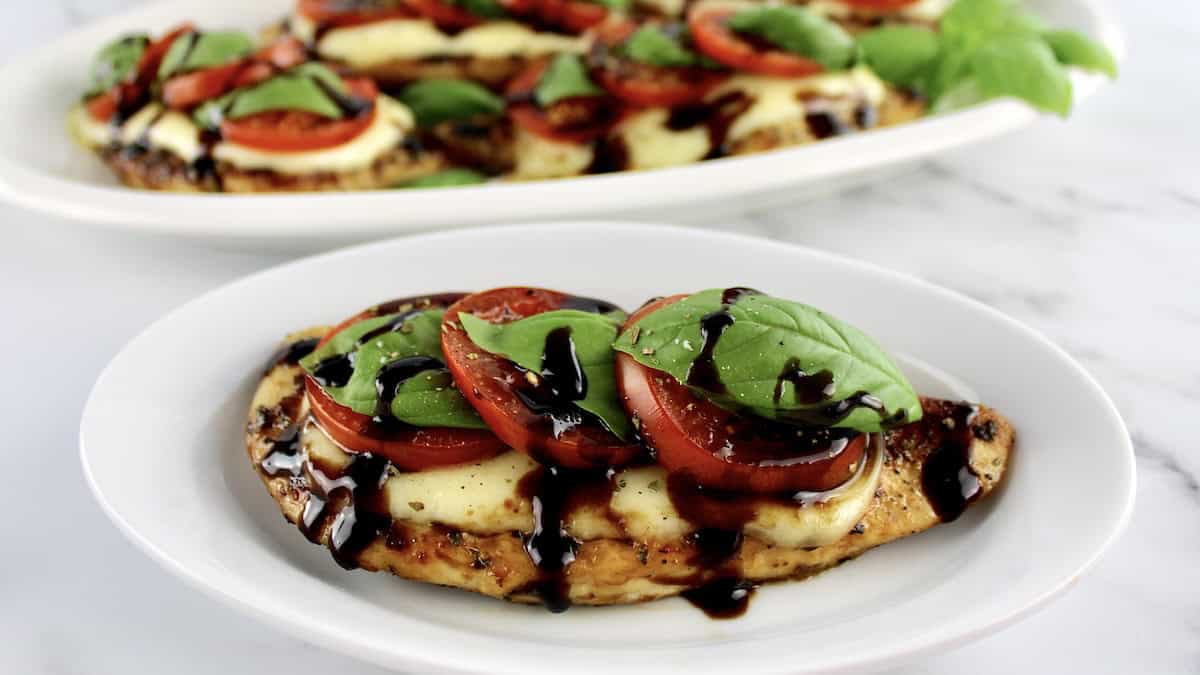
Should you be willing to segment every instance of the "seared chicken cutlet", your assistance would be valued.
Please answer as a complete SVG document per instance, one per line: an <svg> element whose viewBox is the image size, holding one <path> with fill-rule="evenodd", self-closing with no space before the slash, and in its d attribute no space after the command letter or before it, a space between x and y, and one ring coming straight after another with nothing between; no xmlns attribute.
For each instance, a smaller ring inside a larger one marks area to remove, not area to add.
<svg viewBox="0 0 1200 675"><path fill-rule="evenodd" d="M251 404L246 437L248 455L283 514L313 542L329 547L339 564L459 588L518 602L543 602L552 608L630 603L676 595L738 597L762 582L804 578L845 562L872 548L952 520L995 489L1006 473L1015 435L1008 421L988 407L931 399L914 400L891 417L920 419L865 434L801 431L731 415L677 384L646 379L656 401L670 409L672 396L690 402L677 410L695 426L717 418L727 433L723 463L749 452L760 453L751 470L739 465L713 475L699 458L680 466L680 443L658 419L631 417L651 455L631 455L613 438L603 451L614 464L606 469L577 453L571 435L578 427L533 445L544 415L557 424L590 424L596 417L568 418L524 408L515 409L523 427L509 426L494 415L506 408L505 391L522 391L531 396L553 380L548 366L541 375L493 358L474 339L491 346L487 325L512 326L536 316L583 322L578 309L534 311L512 291L498 307L494 299L504 289L460 299L445 311L443 341L444 357L457 381L465 363L472 373L492 373L462 393L505 444L482 452L475 460L416 469L402 456L398 466L378 439L374 455L346 448L348 415L329 416L328 388L345 362L333 350L345 348L355 322L370 321L367 342L397 320L393 312L367 312L332 332L320 327L292 335L263 378ZM618 355L616 380L629 409L639 410L645 398L633 369L643 367ZM767 458L783 429L786 446L810 459ZM648 340L645 307L625 324L643 326L637 340ZM787 376L780 387L785 399L792 382L803 388L803 375ZM571 299L552 298L551 307L583 307ZM603 377L589 365L592 386L604 389ZM678 300L678 296L650 306L651 314ZM552 338L548 338L544 363L554 362ZM409 371L416 356L398 358ZM860 396L868 407L885 399ZM572 328L583 346L582 323ZM340 348L328 336L346 335ZM810 441L825 451L804 451ZM592 361L580 345L581 362ZM820 489L791 489L803 483Z"/></svg>

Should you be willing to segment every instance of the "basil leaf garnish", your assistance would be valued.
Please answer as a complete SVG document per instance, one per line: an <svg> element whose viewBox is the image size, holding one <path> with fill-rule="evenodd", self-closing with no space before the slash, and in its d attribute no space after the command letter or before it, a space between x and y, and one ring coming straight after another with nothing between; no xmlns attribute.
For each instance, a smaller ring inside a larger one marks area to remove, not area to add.
<svg viewBox="0 0 1200 675"><path fill-rule="evenodd" d="M455 386L443 362L440 337L443 309L429 309L385 315L361 321L342 330L328 342L301 360L300 365L319 382L333 400L361 414L374 416L386 413L410 425L481 429L487 427ZM337 381L330 381L325 374L341 370Z"/></svg>
<svg viewBox="0 0 1200 675"><path fill-rule="evenodd" d="M1117 75L1117 65L1113 56L1105 46L1075 31L1063 30L1052 30L1042 33L1043 38L1053 51L1057 59L1061 63L1104 73L1114 79Z"/></svg>
<svg viewBox="0 0 1200 675"><path fill-rule="evenodd" d="M92 96L108 90L126 78L137 65L149 41L145 35L131 35L119 39L105 45L95 56L90 67L88 96Z"/></svg>
<svg viewBox="0 0 1200 675"><path fill-rule="evenodd" d="M505 103L503 99L481 85L467 80L447 79L427 79L411 84L401 91L399 98L412 111L419 126L428 127L447 121L467 119L480 115L498 115L504 111Z"/></svg>
<svg viewBox="0 0 1200 675"><path fill-rule="evenodd" d="M483 183L487 181L487 176L474 170L463 168L451 168L436 173L421 177L403 184L400 188L433 188L463 186Z"/></svg>
<svg viewBox="0 0 1200 675"><path fill-rule="evenodd" d="M332 99L331 94L343 95L347 93L346 85L337 74L326 66L316 63L305 63L263 82L248 88L237 90L201 105L193 113L193 118L201 128L218 128L222 119L235 119L263 112L277 110L298 110L310 112L333 119L339 119L343 113L341 107Z"/></svg>
<svg viewBox="0 0 1200 675"><path fill-rule="evenodd" d="M698 60L698 55L686 48L679 39L671 37L655 26L645 25L634 32L620 48L621 55L631 60L663 67L679 67L695 65Z"/></svg>
<svg viewBox="0 0 1200 675"><path fill-rule="evenodd" d="M540 106L547 107L560 100L577 97L603 95L605 91L592 82L582 61L578 56L570 54L561 54L552 61L543 74L533 95Z"/></svg>
<svg viewBox="0 0 1200 675"><path fill-rule="evenodd" d="M812 59L830 70L843 69L850 65L855 55L855 42L853 37L837 24L813 12L799 7L783 6L764 6L744 9L731 16L727 25L734 31L756 35L784 50Z"/></svg>
<svg viewBox="0 0 1200 675"><path fill-rule="evenodd" d="M598 314L576 310L554 310L504 324L494 324L469 314L460 314L460 321L469 338L483 350L509 360L526 370L542 375L546 374L543 363L548 337L556 330L567 330L577 359L585 378L584 398L572 402L579 408L596 416L607 429L622 440L629 439L632 425L619 402L615 383L613 342L624 317L624 313Z"/></svg>
<svg viewBox="0 0 1200 675"><path fill-rule="evenodd" d="M942 49L938 35L930 29L913 26L893 25L875 29L858 36L859 58L885 81L901 87L914 88L920 85Z"/></svg>
<svg viewBox="0 0 1200 675"><path fill-rule="evenodd" d="M855 328L811 306L759 294L741 293L736 300L724 302L726 291L715 289L697 293L648 315L622 333L613 348L630 355L641 364L668 374L723 407L781 421L839 427L868 432L921 419L921 403L909 382L875 342Z"/></svg>
<svg viewBox="0 0 1200 675"><path fill-rule="evenodd" d="M585 0L593 4L598 4L603 6L610 10L614 11L623 12L627 10L631 4L631 0Z"/></svg>
<svg viewBox="0 0 1200 675"><path fill-rule="evenodd" d="M972 56L971 67L974 78L982 94L987 98L1009 96L1020 98L1041 109L1064 116L1069 114L1072 104L1072 84L1068 73L1058 61L1050 47L1036 35L1005 35L988 41Z"/></svg>
<svg viewBox="0 0 1200 675"><path fill-rule="evenodd" d="M250 36L240 31L216 31L214 32L193 32L187 33L173 40L161 62L157 75L160 80L165 80L173 74L226 64L249 55L254 50L254 42Z"/></svg>
<svg viewBox="0 0 1200 675"><path fill-rule="evenodd" d="M1104 46L1072 31L1048 30L1040 19L1025 13L1017 0L957 0L941 18L937 35L915 27L890 26L867 32L859 38L859 58L890 83L920 91L930 99L934 113L952 110L995 97L1008 96L1020 98L1038 108L1065 116L1070 111L1072 99L1070 78L1062 65L1075 65L1116 76L1116 61Z"/></svg>

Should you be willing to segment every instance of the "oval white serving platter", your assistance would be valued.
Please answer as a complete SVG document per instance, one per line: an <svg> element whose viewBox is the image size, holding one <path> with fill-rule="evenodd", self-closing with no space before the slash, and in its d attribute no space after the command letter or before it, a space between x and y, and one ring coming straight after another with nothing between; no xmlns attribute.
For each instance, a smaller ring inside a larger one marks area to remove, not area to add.
<svg viewBox="0 0 1200 675"><path fill-rule="evenodd" d="M104 511L139 548L189 583L301 639L390 667L418 672L567 675L577 673L799 673L845 671L894 663L965 642L1015 620L1064 589L1112 543L1131 513L1135 483L1132 445L1117 411L1093 379L1064 352L1030 329L979 303L916 279L829 254L753 238L649 225L579 222L437 233L358 247L273 268L207 294L162 318L130 343L102 373L87 403L81 426L81 455L88 481ZM955 522L880 548L808 581L761 588L745 618L714 622L678 598L627 607L576 608L562 615L377 574L344 571L282 519L245 455L241 436L250 396L267 358L284 334L308 325L329 324L383 299L450 288L477 289L509 284L541 285L611 299L631 309L650 296L717 286L747 285L817 305L861 327L893 353L922 393L986 402L1012 419L1019 437L1010 475L1000 492Z"/></svg>
<svg viewBox="0 0 1200 675"><path fill-rule="evenodd" d="M413 231L519 220L595 216L655 216L676 221L713 218L715 214L753 202L759 206L868 179L898 163L1003 133L1032 122L1038 116L1031 108L1013 101L1001 101L907 125L754 156L717 160L671 169L519 184L498 183L447 190L271 195L178 195L133 190L120 186L98 159L76 146L65 132L64 114L80 95L90 59L101 43L130 31L162 31L186 18L203 26L257 28L284 17L291 0L168 0L143 7L76 31L0 69L0 90L6 91L6 122L0 129L0 196L28 207L91 224L203 238L227 244L313 248ZM1030 6L1056 25L1075 27L1105 42L1119 57L1124 51L1121 31L1095 0L1038 0ZM1101 76L1074 74L1077 102L1089 95L1105 81Z"/></svg>

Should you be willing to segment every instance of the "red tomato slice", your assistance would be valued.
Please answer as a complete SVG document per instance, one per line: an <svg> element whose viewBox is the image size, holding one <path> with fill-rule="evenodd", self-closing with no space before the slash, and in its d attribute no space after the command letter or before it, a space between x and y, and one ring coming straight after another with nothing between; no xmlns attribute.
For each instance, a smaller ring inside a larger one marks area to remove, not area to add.
<svg viewBox="0 0 1200 675"><path fill-rule="evenodd" d="M580 299L557 291L529 288L502 288L466 296L448 309L443 320L442 345L448 367L459 388L489 426L505 443L543 463L572 468L592 468L622 465L632 460L641 450L639 444L622 442L600 425L588 419L555 433L553 421L546 416L534 413L519 396L532 388L524 373L512 362L484 351L474 344L458 324L459 313L466 312L491 322L508 322L552 310L579 306Z"/></svg>
<svg viewBox="0 0 1200 675"><path fill-rule="evenodd" d="M413 13L406 7L384 7L369 9L346 9L349 4L343 0L299 0L297 11L306 18L328 28L344 28L397 18L412 17Z"/></svg>
<svg viewBox="0 0 1200 675"><path fill-rule="evenodd" d="M608 15L608 9L602 5L574 0L538 0L539 7L538 12L540 18L547 24L560 27L574 33L580 33L604 22Z"/></svg>
<svg viewBox="0 0 1200 675"><path fill-rule="evenodd" d="M409 8L433 21L439 27L449 29L462 29L471 27L482 23L483 19L463 9L442 0L405 0Z"/></svg>
<svg viewBox="0 0 1200 675"><path fill-rule="evenodd" d="M134 113L149 101L150 88L156 77L162 59L176 38L195 29L191 23L184 23L171 31L158 40L150 43L143 52L135 68L125 82L118 83L108 91L88 101L86 107L94 119L104 122L111 120L119 112L129 115Z"/></svg>
<svg viewBox="0 0 1200 675"><path fill-rule="evenodd" d="M796 428L729 412L697 395L669 375L642 365L626 354L618 352L616 363L617 385L628 413L640 422L639 429L644 441L656 451L658 462L672 473L687 474L702 486L722 490L768 494L832 489L850 479L865 454L866 434L855 434L844 440L831 440L818 435L797 438ZM687 296L677 295L648 304L628 318L627 327L645 316ZM847 435L836 431L833 438L841 438Z"/></svg>
<svg viewBox="0 0 1200 675"><path fill-rule="evenodd" d="M224 120L221 125L222 138L232 142L263 150L283 152L301 152L324 149L341 145L357 137L370 126L376 113L373 105L369 111L351 118L334 120L306 111L290 110L268 111L232 120ZM373 101L378 93L372 81L365 79L345 80L350 92L357 97Z"/></svg>
<svg viewBox="0 0 1200 675"><path fill-rule="evenodd" d="M786 51L777 49L760 49L751 42L739 36L727 26L727 21L735 10L717 8L707 9L701 8L691 12L688 21L691 38L696 47L716 61L735 69L763 75L783 77L801 77L821 72L824 68L820 63Z"/></svg>
<svg viewBox="0 0 1200 675"><path fill-rule="evenodd" d="M250 58L175 76L163 84L163 99L168 107L179 109L189 108L218 97L235 88L252 85L270 78L281 70L295 66L307 60L305 46L293 37L285 37L260 50Z"/></svg>
<svg viewBox="0 0 1200 675"><path fill-rule="evenodd" d="M172 77L164 83L162 93L164 103L169 107L177 109L189 108L211 99L217 98L235 87L248 64L240 60L229 64L212 67Z"/></svg>
<svg viewBox="0 0 1200 675"><path fill-rule="evenodd" d="M510 81L505 92L509 99L516 102L509 105L507 113L517 125L530 132L552 141L571 143L588 143L605 133L620 113L603 97L583 97L556 102L548 109L540 108L532 98L548 62L541 60L530 64L527 68ZM566 126L554 124L556 110L561 110L566 106L588 107L585 121L576 121Z"/></svg>
<svg viewBox="0 0 1200 675"><path fill-rule="evenodd" d="M88 100L85 105L88 112L95 120L102 122L106 122L110 120L117 111L119 102L118 97L118 86L111 89Z"/></svg>
<svg viewBox="0 0 1200 675"><path fill-rule="evenodd" d="M415 471L433 467L477 461L504 452L508 447L488 430L396 425L390 428L337 403L311 377L305 376L305 390L314 416L320 425L333 440L349 451L376 454L384 457L400 468ZM409 298L365 311L341 323L322 339L321 346L343 329L367 318L393 312L386 305L395 307L406 302L416 302L418 298ZM463 294L444 294L429 297L431 307L445 307Z"/></svg>
<svg viewBox="0 0 1200 675"><path fill-rule="evenodd" d="M699 68L662 67L620 60L600 68L597 76L602 86L613 95L632 105L644 107L671 107L700 102L709 91L722 82L726 76Z"/></svg>

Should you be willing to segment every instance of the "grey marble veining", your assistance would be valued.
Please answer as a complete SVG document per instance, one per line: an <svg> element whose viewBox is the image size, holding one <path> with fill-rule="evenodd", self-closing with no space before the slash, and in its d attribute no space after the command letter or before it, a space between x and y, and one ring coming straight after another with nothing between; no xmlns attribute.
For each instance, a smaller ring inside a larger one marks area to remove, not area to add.
<svg viewBox="0 0 1200 675"><path fill-rule="evenodd" d="M1200 134L1195 127L1200 91L1194 71L1200 42L1200 6L1188 0L1142 3L1113 0L1133 45L1119 85L1103 91L1066 122L1049 119L1001 139L940 155L893 178L812 201L745 213L722 227L866 259L966 293L1037 328L1078 358L1112 395L1131 431L1138 454L1139 502L1129 530L1113 551L1067 595L1027 620L984 640L899 671L905 673L1128 672L1200 673L1200 275ZM119 673L382 673L281 635L185 587L127 545L92 503L76 464L76 424L88 388L107 359L140 328L173 306L217 284L282 260L280 256L183 248L169 241L81 230L43 216L0 205L7 245L0 247L0 305L10 320L0 335L7 385L0 398L8 466L0 500L0 661L0 672L41 675ZM127 0L62 0L5 5L0 59L7 59L69 28L134 3Z"/></svg>

